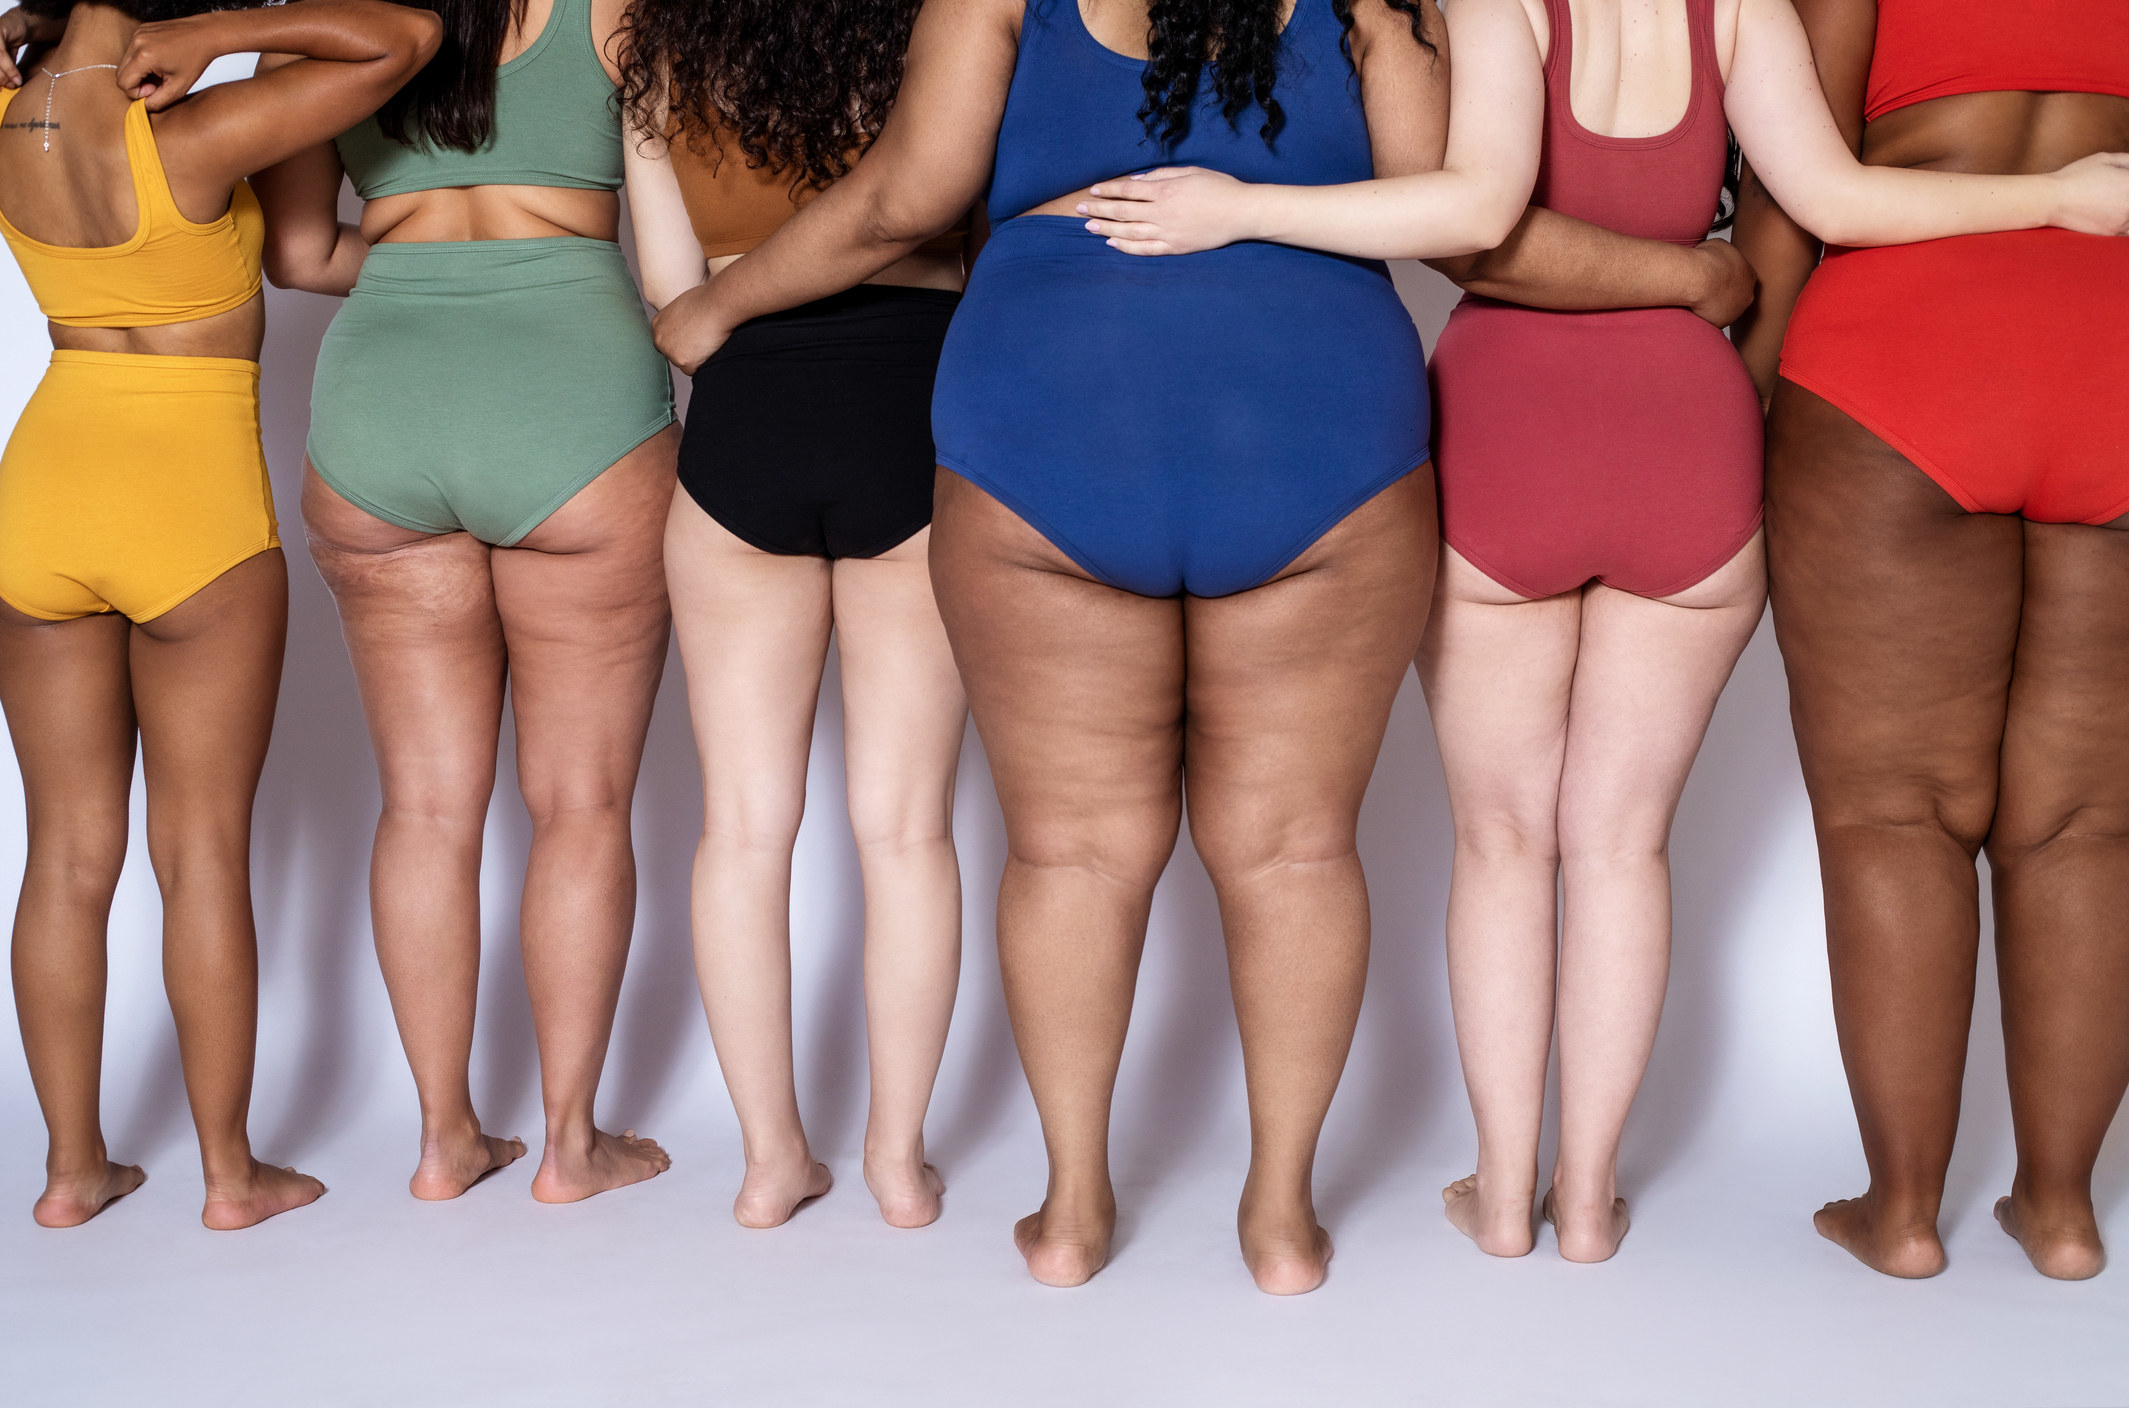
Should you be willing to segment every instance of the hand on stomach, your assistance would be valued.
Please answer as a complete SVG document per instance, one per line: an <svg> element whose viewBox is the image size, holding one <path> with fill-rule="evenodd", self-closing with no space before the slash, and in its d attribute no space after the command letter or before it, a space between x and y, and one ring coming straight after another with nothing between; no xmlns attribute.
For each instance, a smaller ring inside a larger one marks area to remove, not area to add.
<svg viewBox="0 0 2129 1408"><path fill-rule="evenodd" d="M366 204L361 223L363 237L372 244L408 242L459 242L576 236L611 241L618 239L619 199L615 193L599 190L530 186L477 186L445 188L379 197Z"/></svg>
<svg viewBox="0 0 2129 1408"><path fill-rule="evenodd" d="M86 328L47 324L55 349L141 355L230 358L257 362L262 344L264 326L263 291L235 309L201 319L176 324L136 328Z"/></svg>

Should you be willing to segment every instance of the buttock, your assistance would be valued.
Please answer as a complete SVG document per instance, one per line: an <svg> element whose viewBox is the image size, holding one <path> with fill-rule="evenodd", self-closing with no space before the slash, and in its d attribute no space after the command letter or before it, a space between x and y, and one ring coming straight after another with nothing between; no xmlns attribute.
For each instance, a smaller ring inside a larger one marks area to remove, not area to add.
<svg viewBox="0 0 2129 1408"><path fill-rule="evenodd" d="M308 449L313 468L341 496L379 518L422 533L465 531L486 543L513 545L597 476L672 422L671 382L619 247L607 241L559 236L551 239L379 245L369 250L357 286L327 331L318 357Z"/></svg>
<svg viewBox="0 0 2129 1408"><path fill-rule="evenodd" d="M2035 521L2098 524L2129 514L2129 262L2129 241L2049 229L1956 238L1903 246L1835 252L1812 275L1792 319L1783 350L1782 375L1842 410L1925 473L1969 512L2020 515Z"/></svg>
<svg viewBox="0 0 2129 1408"><path fill-rule="evenodd" d="M1144 596L1224 596L1269 581L1347 514L1428 459L1427 394L1419 336L1381 265L1275 245L1247 244L1186 256L1140 259L1114 251L1075 218L1035 216L1001 224L978 262L942 354L932 415L939 462L1004 503L1097 580Z"/></svg>
<svg viewBox="0 0 2129 1408"><path fill-rule="evenodd" d="M940 355L960 294L937 290L865 284L804 306L744 323L696 373L679 458L679 482L702 509L736 536L764 552L862 559L887 552L930 523L936 459L931 430L932 396Z"/></svg>
<svg viewBox="0 0 2129 1408"><path fill-rule="evenodd" d="M1558 595L1594 581L1643 596L1664 597L1696 585L1732 559L1759 530L1763 504L1763 431L1758 397L1738 355L1718 329L1682 308L1571 313L1542 311L1475 298L1460 304L1445 329L1433 360L1438 472L1444 540L1502 586L1530 599Z"/></svg>
<svg viewBox="0 0 2129 1408"><path fill-rule="evenodd" d="M173 609L235 565L280 543L259 430L259 364L245 360L103 353L58 349L0 456L0 599L29 616L58 621L113 611L141 623Z"/></svg>

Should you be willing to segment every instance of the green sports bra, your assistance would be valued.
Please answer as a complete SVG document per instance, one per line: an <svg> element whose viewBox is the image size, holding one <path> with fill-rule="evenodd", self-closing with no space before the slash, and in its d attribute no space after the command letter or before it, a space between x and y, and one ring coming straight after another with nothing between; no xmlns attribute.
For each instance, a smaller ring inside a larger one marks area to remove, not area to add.
<svg viewBox="0 0 2129 1408"><path fill-rule="evenodd" d="M373 116L336 139L341 161L363 200L440 188L501 185L617 190L624 184L621 123L612 83L601 62L591 36L590 0L556 0L542 32L523 53L498 68L494 120L489 140L473 152L401 144L384 136Z"/></svg>

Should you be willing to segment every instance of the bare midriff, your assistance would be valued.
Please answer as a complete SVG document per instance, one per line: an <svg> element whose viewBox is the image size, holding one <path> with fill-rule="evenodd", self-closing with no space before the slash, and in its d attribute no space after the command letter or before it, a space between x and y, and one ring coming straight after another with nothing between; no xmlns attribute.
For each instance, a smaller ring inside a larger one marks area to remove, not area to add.
<svg viewBox="0 0 2129 1408"><path fill-rule="evenodd" d="M257 361L263 344L264 323L263 290L240 306L209 317L175 324L135 328L86 328L47 323L52 343L57 349L127 354L225 358Z"/></svg>
<svg viewBox="0 0 2129 1408"><path fill-rule="evenodd" d="M2129 150L2129 98L2103 94L2012 92L1958 94L1931 99L1883 114L1865 128L1861 158L1867 164L1978 174L2043 174L2096 152Z"/></svg>
<svg viewBox="0 0 2129 1408"><path fill-rule="evenodd" d="M618 240L619 196L611 191L555 187L496 185L442 188L378 197L366 203L360 226L368 243L462 242L575 236L610 241Z"/></svg>

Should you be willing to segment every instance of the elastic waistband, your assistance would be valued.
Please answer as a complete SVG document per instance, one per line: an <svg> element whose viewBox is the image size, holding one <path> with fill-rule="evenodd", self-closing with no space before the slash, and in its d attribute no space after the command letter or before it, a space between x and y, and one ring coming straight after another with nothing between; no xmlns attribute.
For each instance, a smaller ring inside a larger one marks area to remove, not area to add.
<svg viewBox="0 0 2129 1408"><path fill-rule="evenodd" d="M626 274L626 261L617 242L578 236L479 241L379 243L368 250L356 287L357 292L421 292L445 290L532 288L571 276L572 271Z"/></svg>
<svg viewBox="0 0 2129 1408"><path fill-rule="evenodd" d="M256 379L260 373L260 363L251 360L231 358L100 352L91 350L54 349L50 360L53 365L70 364L165 372L194 372L241 373Z"/></svg>

